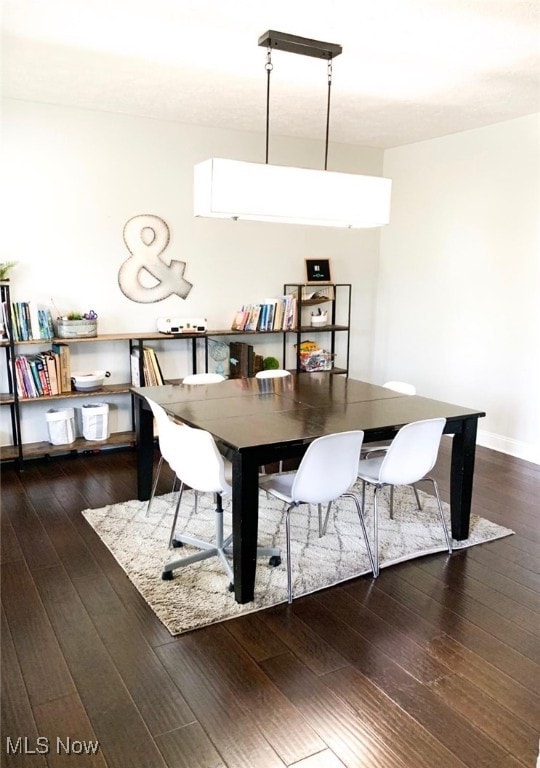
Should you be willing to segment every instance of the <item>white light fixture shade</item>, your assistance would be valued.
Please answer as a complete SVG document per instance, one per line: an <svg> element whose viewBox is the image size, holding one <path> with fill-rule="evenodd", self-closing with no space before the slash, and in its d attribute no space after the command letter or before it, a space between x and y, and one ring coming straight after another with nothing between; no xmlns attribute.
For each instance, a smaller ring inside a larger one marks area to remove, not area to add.
<svg viewBox="0 0 540 768"><path fill-rule="evenodd" d="M389 223L391 180L373 176L263 164L217 158L212 158L194 166L194 216L227 218L348 228L366 228L382 226Z"/></svg>

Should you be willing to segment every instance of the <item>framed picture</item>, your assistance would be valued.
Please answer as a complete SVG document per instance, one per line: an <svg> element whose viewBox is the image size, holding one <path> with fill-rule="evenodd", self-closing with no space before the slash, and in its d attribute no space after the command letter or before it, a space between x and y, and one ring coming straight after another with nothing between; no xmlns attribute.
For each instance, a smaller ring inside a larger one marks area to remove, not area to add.
<svg viewBox="0 0 540 768"><path fill-rule="evenodd" d="M312 284L331 283L330 260L328 259L306 259L306 282Z"/></svg>

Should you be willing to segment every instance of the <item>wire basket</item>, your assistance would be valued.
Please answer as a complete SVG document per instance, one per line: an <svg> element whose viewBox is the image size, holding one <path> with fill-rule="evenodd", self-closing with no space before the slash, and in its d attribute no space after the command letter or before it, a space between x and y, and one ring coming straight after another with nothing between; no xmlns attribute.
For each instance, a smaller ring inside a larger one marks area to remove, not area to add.
<svg viewBox="0 0 540 768"><path fill-rule="evenodd" d="M335 355L324 350L315 350L315 351L300 354L300 367L302 371L312 372L317 371L328 371L332 369Z"/></svg>

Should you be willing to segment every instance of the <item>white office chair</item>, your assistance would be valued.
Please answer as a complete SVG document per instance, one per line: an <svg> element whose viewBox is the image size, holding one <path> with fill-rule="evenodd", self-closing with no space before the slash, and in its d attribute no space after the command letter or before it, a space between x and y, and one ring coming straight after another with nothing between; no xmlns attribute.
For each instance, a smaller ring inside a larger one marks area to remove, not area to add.
<svg viewBox="0 0 540 768"><path fill-rule="evenodd" d="M393 380L385 382L382 386L393 391L410 396L416 395L416 386L407 382ZM391 441L387 441L371 445L367 445L363 447L361 458L368 458L370 454L380 451L387 451ZM390 518L393 519L393 500L394 486L390 486L390 499L389 510ZM419 511L422 509L420 499L416 487L412 485Z"/></svg>
<svg viewBox="0 0 540 768"><path fill-rule="evenodd" d="M278 378L286 377L291 375L290 371L283 369L269 369L260 371L255 374L255 378L259 379Z"/></svg>
<svg viewBox="0 0 540 768"><path fill-rule="evenodd" d="M157 423L158 423L159 441L161 456L158 464L150 498L147 506L146 515L148 515L154 498L163 462L163 449L161 436L160 421L156 416L156 413L153 407L154 403L147 398ZM200 373L190 375L184 378L182 383L196 385L200 384L217 383L225 381L225 377L214 373ZM175 489L177 481L176 475L173 481L172 492ZM195 513L197 510L197 494L195 494ZM163 412L161 418L168 419L167 415Z"/></svg>
<svg viewBox="0 0 540 768"><path fill-rule="evenodd" d="M151 506L154 499L157 486L164 460L171 466L174 461L175 453L175 438L173 430L170 429L171 421L162 407L146 396L146 399L151 409L158 428L158 440L160 452L160 456L152 488L150 497L147 504L146 515L150 513ZM171 491L174 491L177 481L177 477L175 474Z"/></svg>
<svg viewBox="0 0 540 768"><path fill-rule="evenodd" d="M288 593L288 603L293 601L292 586L290 515L291 511L302 504L328 504L327 519L331 503L339 497L352 498L356 506L368 554L373 568L375 564L366 531L362 509L357 496L350 491L357 478L358 465L363 435L363 431L351 431L328 435L316 439L309 445L296 472L265 476L260 482L260 487L271 495L288 504L286 515L286 542Z"/></svg>
<svg viewBox="0 0 540 768"><path fill-rule="evenodd" d="M193 385L213 383L219 383L225 381L225 377L220 374L216 373L198 373L189 375L183 378L182 383L187 385L188 384Z"/></svg>
<svg viewBox="0 0 540 768"><path fill-rule="evenodd" d="M177 500L171 532L170 541L173 547L180 547L186 544L197 548L202 551L166 563L162 573L162 580L172 580L174 570L211 557L218 557L230 581L229 590L233 591L233 571L227 556L232 554L232 533L224 539L222 496L232 496L232 488L226 477L227 463L219 452L212 436L209 432L170 422L171 428L175 435L175 453L172 466L181 481L181 489ZM189 487L199 493L214 493L216 499L215 522L215 541L210 542L185 534L177 535L175 530L184 487ZM279 549L257 547L257 556L269 556L272 567L281 564L281 554Z"/></svg>
<svg viewBox="0 0 540 768"><path fill-rule="evenodd" d="M378 555L378 491L385 486L410 485L424 480L432 482L435 492L440 517L449 553L452 553L452 544L444 516L436 480L425 475L432 469L436 462L441 439L446 420L442 417L410 423L402 427L395 436L388 449L382 456L360 460L358 477L362 480L362 508L365 509L365 491L366 483L374 485L374 537L373 556L375 561L374 576L378 575L379 568Z"/></svg>

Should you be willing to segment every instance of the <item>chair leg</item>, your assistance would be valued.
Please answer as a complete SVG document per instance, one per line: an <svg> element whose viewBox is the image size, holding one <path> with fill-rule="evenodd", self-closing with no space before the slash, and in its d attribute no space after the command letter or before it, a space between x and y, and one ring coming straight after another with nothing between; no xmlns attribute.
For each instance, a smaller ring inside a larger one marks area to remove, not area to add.
<svg viewBox="0 0 540 768"><path fill-rule="evenodd" d="M183 483L182 481L179 489L178 496L172 523L168 546L170 550L170 548L174 547L174 543L175 541L174 537L178 515L184 487Z"/></svg>
<svg viewBox="0 0 540 768"><path fill-rule="evenodd" d="M331 500L328 504L324 520L323 522L322 517L322 505L318 503L318 511L319 533L319 538L326 534L327 526L330 512L331 510L332 502Z"/></svg>
<svg viewBox="0 0 540 768"><path fill-rule="evenodd" d="M373 514L374 538L373 554L374 562L374 574L376 578L379 574L379 557L378 534L378 497L377 493L378 489L378 486L375 486L374 491L374 510Z"/></svg>
<svg viewBox="0 0 540 768"><path fill-rule="evenodd" d="M446 541L449 554L452 554L452 540L450 535L448 529L444 515L439 493L437 482L432 478L427 477L422 479L430 481L433 485L437 501L438 510Z"/></svg>
<svg viewBox="0 0 540 768"><path fill-rule="evenodd" d="M355 503L363 534L369 559L372 567L373 576L376 577L378 574L378 567L376 564L370 545L364 518L364 513L356 494L350 493L343 494L343 498L351 498Z"/></svg>
<svg viewBox="0 0 540 768"><path fill-rule="evenodd" d="M419 512L420 511L422 511L422 508L418 492L416 487L413 483L413 488L416 499L417 504Z"/></svg>
<svg viewBox="0 0 540 768"><path fill-rule="evenodd" d="M146 516L148 516L155 494L163 462L163 456L160 456L151 492L150 497L148 501L146 512Z"/></svg>
<svg viewBox="0 0 540 768"><path fill-rule="evenodd" d="M390 484L390 496L389 507L390 519L393 520L394 518L393 510L394 494L394 486Z"/></svg>
<svg viewBox="0 0 540 768"><path fill-rule="evenodd" d="M287 569L287 579L288 599L288 603L291 604L293 600L292 587L292 579L291 556L290 524L290 515L293 505L287 508L286 517L286 547Z"/></svg>
<svg viewBox="0 0 540 768"><path fill-rule="evenodd" d="M215 544L188 536L183 535L178 539L184 544L191 545L200 549L201 551L191 555L173 561L166 564L162 573L162 580L168 580L172 579L172 574L175 569L216 556L222 564L231 584L233 583L233 571L225 553L232 538L231 535L224 540L223 535L223 512L221 495L216 493L215 528ZM176 508L175 517L179 507L179 502Z"/></svg>

